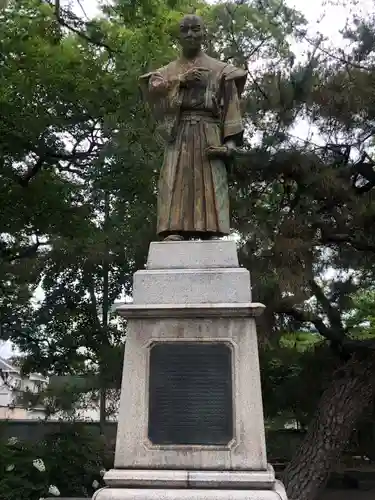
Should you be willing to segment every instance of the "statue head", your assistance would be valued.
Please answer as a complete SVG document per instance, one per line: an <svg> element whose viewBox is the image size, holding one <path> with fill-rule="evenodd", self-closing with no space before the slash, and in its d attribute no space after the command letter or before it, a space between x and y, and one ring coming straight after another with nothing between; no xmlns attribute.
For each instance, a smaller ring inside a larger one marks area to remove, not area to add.
<svg viewBox="0 0 375 500"><path fill-rule="evenodd" d="M183 53L188 56L194 55L200 51L201 47L204 37L204 31L205 29L203 20L200 16L193 14L188 15L184 16L179 25L180 29L180 42L182 49Z"/></svg>

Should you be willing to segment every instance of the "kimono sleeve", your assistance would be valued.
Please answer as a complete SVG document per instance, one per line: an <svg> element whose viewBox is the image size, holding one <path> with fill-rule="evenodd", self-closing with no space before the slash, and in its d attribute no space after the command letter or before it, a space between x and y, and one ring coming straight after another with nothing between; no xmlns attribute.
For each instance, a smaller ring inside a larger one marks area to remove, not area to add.
<svg viewBox="0 0 375 500"><path fill-rule="evenodd" d="M178 78L170 78L164 70L158 70L160 71L151 72L141 76L139 80L143 97L150 106L158 119L162 118L167 113L179 107L180 105L180 82Z"/></svg>
<svg viewBox="0 0 375 500"><path fill-rule="evenodd" d="M231 139L235 141L237 145L241 145L242 143L244 127L241 115L240 104L240 98L245 86L247 75L247 71L230 65L225 70L224 111L222 128L224 141Z"/></svg>
<svg viewBox="0 0 375 500"><path fill-rule="evenodd" d="M242 142L243 133L244 129L241 115L239 98L237 88L234 80L232 79L227 81L225 87L226 99L225 113L223 117L223 137L224 141L231 139L235 141L239 146Z"/></svg>

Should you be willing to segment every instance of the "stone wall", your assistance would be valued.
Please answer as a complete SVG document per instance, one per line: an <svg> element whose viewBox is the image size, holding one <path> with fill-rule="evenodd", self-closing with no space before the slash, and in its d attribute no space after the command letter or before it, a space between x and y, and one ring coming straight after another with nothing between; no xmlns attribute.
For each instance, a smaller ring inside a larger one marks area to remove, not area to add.
<svg viewBox="0 0 375 500"><path fill-rule="evenodd" d="M7 439L13 436L30 442L38 442L48 435L64 431L64 427L70 426L70 422L33 420L5 420L0 418L0 439ZM281 467L291 458L295 450L304 438L304 432L292 429L282 429L280 430L271 430L266 431L266 436L268 460L273 464L277 471L279 468L279 460ZM117 426L117 422L107 422L105 435L106 433L107 442L114 447L116 438ZM99 423L86 421L80 424L90 433L100 435L100 430ZM361 450L352 445L348 451L348 455L361 455Z"/></svg>
<svg viewBox="0 0 375 500"><path fill-rule="evenodd" d="M71 425L69 422L32 420L0 420L0 438L5 439L12 437L17 437L18 439L33 442L37 442L41 440L49 434L59 433L64 431L64 427L66 428ZM106 431L105 433L108 441L111 442L116 439L117 423L113 422L108 422L106 425ZM100 427L98 422L84 422L80 424L87 429L90 433L100 435Z"/></svg>

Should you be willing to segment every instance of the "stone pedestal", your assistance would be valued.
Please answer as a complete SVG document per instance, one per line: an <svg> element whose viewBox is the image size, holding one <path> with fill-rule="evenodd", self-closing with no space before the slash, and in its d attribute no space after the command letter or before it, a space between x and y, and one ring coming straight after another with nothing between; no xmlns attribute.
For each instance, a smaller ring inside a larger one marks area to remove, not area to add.
<svg viewBox="0 0 375 500"><path fill-rule="evenodd" d="M146 270L135 272L133 303L119 308L118 313L128 319L128 331L125 352L114 469L107 472L104 478L108 487L95 493L93 500L175 499L204 500L269 500L286 499L285 489L275 478L272 467L267 464L255 318L264 308L263 304L252 303L249 271L239 267L235 241L201 241L151 243Z"/></svg>

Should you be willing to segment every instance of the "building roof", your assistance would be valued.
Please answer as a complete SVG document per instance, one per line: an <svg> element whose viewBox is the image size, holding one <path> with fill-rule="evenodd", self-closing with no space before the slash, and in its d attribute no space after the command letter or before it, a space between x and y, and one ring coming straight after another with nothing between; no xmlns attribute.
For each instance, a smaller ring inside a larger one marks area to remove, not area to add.
<svg viewBox="0 0 375 500"><path fill-rule="evenodd" d="M0 371L4 372L5 373L11 373L21 375L21 370L17 367L11 364L10 361L5 359L0 356ZM31 373L26 377L30 380L39 381L43 381L47 382L49 380L45 377L37 373Z"/></svg>
<svg viewBox="0 0 375 500"><path fill-rule="evenodd" d="M2 372L15 373L20 373L20 370L14 366L9 363L8 361L1 357L0 358L0 370L4 371Z"/></svg>

